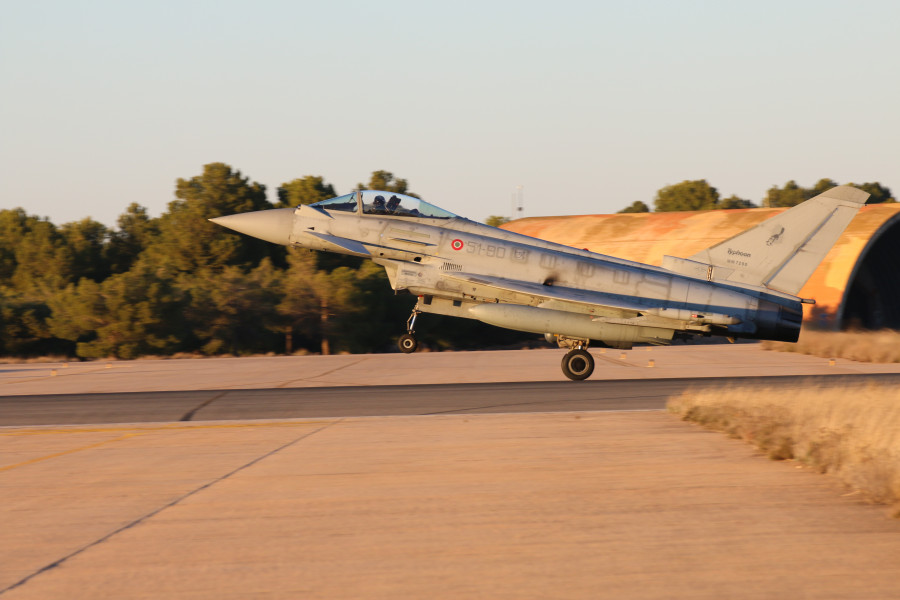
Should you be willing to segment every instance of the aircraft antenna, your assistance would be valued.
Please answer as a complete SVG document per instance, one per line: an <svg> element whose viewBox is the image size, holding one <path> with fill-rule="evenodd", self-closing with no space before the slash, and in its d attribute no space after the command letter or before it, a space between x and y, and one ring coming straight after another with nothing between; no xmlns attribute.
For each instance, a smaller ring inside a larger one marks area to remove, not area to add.
<svg viewBox="0 0 900 600"><path fill-rule="evenodd" d="M512 193L511 197L512 211L511 220L519 219L524 217L524 185L518 185Z"/></svg>

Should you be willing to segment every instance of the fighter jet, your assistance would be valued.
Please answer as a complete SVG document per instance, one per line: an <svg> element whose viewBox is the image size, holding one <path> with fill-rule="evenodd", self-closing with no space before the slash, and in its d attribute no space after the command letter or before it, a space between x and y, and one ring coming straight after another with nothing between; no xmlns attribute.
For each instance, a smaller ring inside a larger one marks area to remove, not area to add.
<svg viewBox="0 0 900 600"><path fill-rule="evenodd" d="M634 344L666 345L679 338L715 335L796 342L803 317L802 305L815 302L796 295L870 194L842 185L787 210L750 229L687 258L666 256L659 267L612 257L549 242L471 221L412 196L366 189L308 205L223 216L209 220L236 231L277 244L365 257L384 267L394 291L416 295L418 300L397 343L401 352L413 353L418 347L414 329L418 314L429 313L473 319L504 328L544 334L548 341L568 350L562 361L562 373L571 380L585 380L595 369L589 344L629 350Z"/></svg>

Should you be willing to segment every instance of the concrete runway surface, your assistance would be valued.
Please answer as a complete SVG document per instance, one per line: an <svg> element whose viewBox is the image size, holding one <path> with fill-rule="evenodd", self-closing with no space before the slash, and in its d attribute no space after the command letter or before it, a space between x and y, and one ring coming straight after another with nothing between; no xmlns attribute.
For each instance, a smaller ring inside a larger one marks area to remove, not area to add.
<svg viewBox="0 0 900 600"><path fill-rule="evenodd" d="M220 420L237 420L373 416L403 416L449 414L598 411L663 410L668 399L685 391L724 387L723 380L708 378L674 378L578 382L524 382L472 384L398 385L393 386L292 388L172 391L24 396L0 397L0 426L54 425ZM727 385L759 385L776 387L783 393L816 385L900 385L900 374L789 376L728 378Z"/></svg>
<svg viewBox="0 0 900 600"><path fill-rule="evenodd" d="M801 376L827 386L848 374L896 386L900 365L868 365L765 352L753 345L639 350L598 356L597 382L559 382L559 351L123 362L0 366L0 418L18 425L0 427L0 595L4 598L462 598L637 598L900 597L900 524L832 481L789 462L769 462L745 444L685 423L655 408L684 385L728 385L730 376L774 375L764 382L789 392ZM77 425L25 425L51 421L54 414Z"/></svg>

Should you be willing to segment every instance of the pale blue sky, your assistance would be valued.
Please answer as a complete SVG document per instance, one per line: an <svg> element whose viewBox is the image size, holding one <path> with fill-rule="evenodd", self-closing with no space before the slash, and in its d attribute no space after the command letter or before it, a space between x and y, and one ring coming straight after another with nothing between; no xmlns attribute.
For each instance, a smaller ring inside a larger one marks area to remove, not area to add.
<svg viewBox="0 0 900 600"><path fill-rule="evenodd" d="M683 180L705 178L725 196L733 193L758 203L769 187L794 179L807 186L824 176L844 182L880 181L900 194L900 45L900 3L891 1L696 1L416 2L158 1L0 1L0 208L22 207L59 224L90 216L111 226L131 201L160 214L172 198L176 178L198 175L206 162L223 161L268 187L271 201L279 184L304 175L321 175L344 194L378 168L408 179L412 190L449 211L480 220L491 214L509 214L511 193L523 185L526 216L614 212L638 199L651 203L657 189Z"/></svg>

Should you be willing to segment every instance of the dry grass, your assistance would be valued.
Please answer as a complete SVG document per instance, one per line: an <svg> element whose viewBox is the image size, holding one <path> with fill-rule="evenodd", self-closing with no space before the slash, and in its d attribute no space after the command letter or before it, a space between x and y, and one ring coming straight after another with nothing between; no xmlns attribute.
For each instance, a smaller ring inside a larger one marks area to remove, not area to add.
<svg viewBox="0 0 900 600"><path fill-rule="evenodd" d="M900 332L887 330L879 331L844 332L830 332L814 331L803 329L799 341L795 343L764 341L761 346L767 350L785 351L830 358L841 358L863 362L892 363L900 362Z"/></svg>
<svg viewBox="0 0 900 600"><path fill-rule="evenodd" d="M76 358L72 358L60 355L47 355L49 356L35 357L29 357L25 358L21 357L0 357L0 364L34 364L55 363L76 362L80 360Z"/></svg>
<svg viewBox="0 0 900 600"><path fill-rule="evenodd" d="M113 356L102 358L94 358L88 359L77 357L70 357L59 355L50 355L39 357L0 357L0 364L26 364L59 363L114 362L124 360ZM130 360L171 360L225 358L234 358L239 356L227 353L214 355L208 355L197 352L180 352L170 355L142 355ZM240 357L264 357L287 356L271 352L254 354L240 355ZM293 352L290 356L305 356L314 354L305 349L300 349ZM345 351L340 354L347 354Z"/></svg>
<svg viewBox="0 0 900 600"><path fill-rule="evenodd" d="M882 386L863 386L790 388L742 387L719 390L689 391L669 401L668 409L682 418L755 444L772 459L794 459L823 473L831 474L872 501L892 505L892 516L900 519L900 389Z"/></svg>

